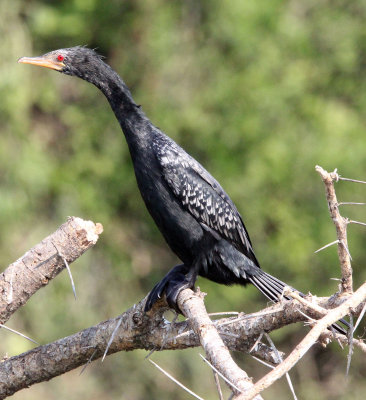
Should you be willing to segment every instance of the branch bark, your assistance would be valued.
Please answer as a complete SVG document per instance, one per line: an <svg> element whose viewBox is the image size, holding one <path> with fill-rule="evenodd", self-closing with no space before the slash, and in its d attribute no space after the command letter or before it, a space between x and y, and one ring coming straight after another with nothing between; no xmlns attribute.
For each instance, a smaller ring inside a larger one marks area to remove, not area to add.
<svg viewBox="0 0 366 400"><path fill-rule="evenodd" d="M364 283L354 294L338 307L329 311L326 316L316 322L314 326L311 330L284 361L260 380L249 390L244 394L237 397L236 400L249 400L254 398L259 393L270 386L292 368L314 344L322 333L332 324L351 312L356 307L366 300L366 283Z"/></svg>
<svg viewBox="0 0 366 400"><path fill-rule="evenodd" d="M168 308L162 299L147 315L143 310L146 298L116 318L108 320L79 332L46 345L40 346L25 353L10 358L0 363L0 400L22 389L37 383L48 380L87 363L91 357L95 360L103 356L106 347L118 323L121 323L109 348L108 355L120 351L129 351L138 349L153 350L176 350L200 346L199 336L191 329L190 320L172 324L163 318L163 314ZM253 314L243 314L233 318L223 318L212 322L228 349L234 351L249 352L256 340L263 331L269 332L295 322L303 321L307 319L299 310L311 316L317 317L317 313L309 307L294 301L284 301ZM259 343L257 347L251 354L273 364L277 364L277 357L274 351L263 343ZM326 298L319 298L321 306L327 306ZM199 326L205 326L199 318L190 316L196 319ZM194 296L192 291L186 291L188 296ZM362 307L358 306L356 311L361 312ZM190 303L181 306L187 308Z"/></svg>
<svg viewBox="0 0 366 400"><path fill-rule="evenodd" d="M195 333L199 336L201 344L210 362L226 379L231 390L236 394L250 390L253 386L252 380L245 371L238 367L232 358L227 347L225 345L209 317L205 308L202 297L186 289L179 294L178 301L179 308L189 320L191 326ZM257 394L254 398L258 400L263 398Z"/></svg>
<svg viewBox="0 0 366 400"><path fill-rule="evenodd" d="M189 290L182 291L178 298L178 303L188 320L183 322L169 324L162 315L167 308L163 299L148 313L144 312L145 299L116 318L106 321L67 337L6 360L0 363L0 400L30 385L50 379L95 359L102 357L109 341L111 341L108 353L138 349L155 350L182 349L202 345L211 364L230 382L229 386L238 399L261 399L259 393L288 371L321 336L329 339L340 338L325 329L350 311L355 316L362 311L366 301L366 283L352 295L352 270L346 235L347 220L340 215L333 184L338 175L324 171L321 167L316 167L325 184L329 209L337 230L338 250L342 272L342 295L319 299L312 297L290 301L284 300L257 313L211 321L205 309L202 298ZM45 285L65 267L65 261L69 264L95 244L103 229L101 225L71 217L65 224L11 265L0 276L0 323L3 323L41 287ZM277 354L269 347L255 341L264 332L269 332L295 322L308 320L308 316L315 319L322 318L317 322L312 322L313 328L286 360L254 385L246 373L238 367L232 359L229 350L246 351L272 364L277 364ZM363 341L358 339L357 343L364 352L366 347ZM255 350L251 349L256 342ZM347 339L342 337L342 343Z"/></svg>
<svg viewBox="0 0 366 400"><path fill-rule="evenodd" d="M5 271L0 274L0 323L4 324L17 309L25 304L32 295L42 287L46 285L65 268L65 260L69 263L73 262L96 243L103 230L102 224L95 224L91 221L85 221L76 217L71 217L52 234L44 239L7 268Z"/></svg>
<svg viewBox="0 0 366 400"><path fill-rule="evenodd" d="M334 182L338 180L339 177L336 171L329 173L320 166L316 166L315 169L320 175L325 186L326 194L330 215L335 225L338 242L338 256L340 261L342 277L341 286L341 293L353 293L353 284L351 260L350 253L348 248L347 233L347 229L348 221L340 214L334 186Z"/></svg>

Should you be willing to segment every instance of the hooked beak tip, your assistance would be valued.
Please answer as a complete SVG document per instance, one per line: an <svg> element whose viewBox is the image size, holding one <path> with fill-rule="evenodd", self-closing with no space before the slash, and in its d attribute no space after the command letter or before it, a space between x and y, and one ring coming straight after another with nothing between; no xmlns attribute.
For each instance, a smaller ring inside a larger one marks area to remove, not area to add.
<svg viewBox="0 0 366 400"><path fill-rule="evenodd" d="M54 61L48 58L44 57L40 56L42 57L22 57L18 59L18 63L21 63L35 65L48 68L55 70L60 71L65 67L65 64L61 62Z"/></svg>

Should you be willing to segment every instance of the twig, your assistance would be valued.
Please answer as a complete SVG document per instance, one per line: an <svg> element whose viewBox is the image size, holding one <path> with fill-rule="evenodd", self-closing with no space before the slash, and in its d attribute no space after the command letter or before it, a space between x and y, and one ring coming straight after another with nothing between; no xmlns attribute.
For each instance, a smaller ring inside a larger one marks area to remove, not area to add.
<svg viewBox="0 0 366 400"><path fill-rule="evenodd" d="M162 372L170 379L183 389L193 396L194 397L200 400L203 400L203 398L202 398L189 389L177 380L175 378L162 368L153 361L150 358L149 361L151 363Z"/></svg>
<svg viewBox="0 0 366 400"><path fill-rule="evenodd" d="M208 313L208 314L210 317L213 316L230 315L238 315L241 313L237 312L216 312L214 313Z"/></svg>
<svg viewBox="0 0 366 400"><path fill-rule="evenodd" d="M296 310L308 320L305 321L305 325L309 325L315 322L316 320L308 315L304 312L298 309Z"/></svg>
<svg viewBox="0 0 366 400"><path fill-rule="evenodd" d="M315 303L313 303L309 301L305 298L300 296L298 292L295 291L290 289L291 290L287 290L285 294L288 296L290 296L308 308L314 311L319 315L317 316L323 316L327 314L327 310ZM309 318L310 319L311 318L307 316L307 318Z"/></svg>
<svg viewBox="0 0 366 400"><path fill-rule="evenodd" d="M163 342L165 350L174 350L200 346L200 342L197 336L186 321L176 323L172 330L167 333L166 322L162 317L164 308L158 307L156 311L145 314L143 310L146 298L117 317L86 329L75 334L33 349L25 353L10 358L0 363L0 400L36 383L51 379L88 362L91 358L97 359L102 357L106 346L115 329L119 319L123 320L108 350L108 355L120 351L160 349ZM296 322L303 321L307 318L298 313L299 304L291 301L286 301L281 304L272 305L269 309L251 315L247 318L234 324L230 318L230 325L218 328L227 330L238 335L239 340L228 335L222 336L225 344L230 350L248 352L258 337L264 331L271 331ZM250 353L272 364L276 364L276 356L270 348L262 343L257 343L257 352ZM338 298L317 298L316 301L324 307L337 306L348 297ZM333 340L335 338L345 344L349 343L344 335L334 335L328 331L322 334ZM361 340L354 339L354 346L360 348L366 355L366 344ZM354 316L359 316L365 303L351 309ZM320 315L313 310L307 309L308 314L318 317ZM227 319L213 321L216 327Z"/></svg>
<svg viewBox="0 0 366 400"><path fill-rule="evenodd" d="M335 337L336 339L342 348L344 347L341 345L348 345L349 341L347 337L343 335L336 333L332 333L332 332L328 330L322 333L322 337L326 338L328 340L334 340ZM353 345L359 349L364 353L366 354L366 345L364 341L359 339L354 338L353 341Z"/></svg>
<svg viewBox="0 0 366 400"><path fill-rule="evenodd" d="M347 234L347 220L340 215L338 207L338 203L334 187L334 181L338 181L339 179L347 180L344 178L340 178L336 170L330 174L318 165L315 168L320 175L325 186L329 211L336 228L338 243L338 255L340 262L342 275L341 290L342 293L352 293L353 290L351 261L348 249Z"/></svg>
<svg viewBox="0 0 366 400"><path fill-rule="evenodd" d="M230 385L236 394L251 389L253 385L246 372L239 368L232 358L228 350L207 314L206 310L203 303L202 295L198 294L194 294L191 290L187 289L181 291L178 297L178 305L183 314L188 318L191 326L195 333L199 336L201 344L204 349L207 356L213 366L235 386ZM261 396L256 396L255 399L261 399Z"/></svg>
<svg viewBox="0 0 366 400"><path fill-rule="evenodd" d="M329 311L327 315L315 323L314 327L310 331L300 343L283 362L261 379L250 389L245 393L237 397L237 400L249 400L262 391L267 388L292 368L313 345L317 341L319 337L327 328L345 315L348 314L351 309L357 306L366 299L366 282L342 304L336 308Z"/></svg>

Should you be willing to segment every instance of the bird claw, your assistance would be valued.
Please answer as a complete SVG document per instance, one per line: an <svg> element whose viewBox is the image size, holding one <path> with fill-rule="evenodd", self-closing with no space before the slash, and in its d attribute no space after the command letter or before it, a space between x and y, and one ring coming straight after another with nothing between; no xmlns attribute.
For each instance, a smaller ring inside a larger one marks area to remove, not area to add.
<svg viewBox="0 0 366 400"><path fill-rule="evenodd" d="M166 300L169 306L180 314L181 312L177 304L177 299L179 294L181 290L192 287L192 285L186 277L186 273L188 272L188 268L183 264L181 264L173 268L161 281L156 284L149 294L147 300L145 304L145 312L149 311L157 300L161 298L165 293L166 297Z"/></svg>

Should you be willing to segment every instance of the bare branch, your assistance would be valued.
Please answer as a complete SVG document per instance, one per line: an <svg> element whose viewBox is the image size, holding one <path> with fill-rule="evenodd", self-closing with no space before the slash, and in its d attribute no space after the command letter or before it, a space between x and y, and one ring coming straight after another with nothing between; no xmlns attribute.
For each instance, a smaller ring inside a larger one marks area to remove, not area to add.
<svg viewBox="0 0 366 400"><path fill-rule="evenodd" d="M341 289L341 293L352 293L353 289L351 260L348 249L347 234L347 220L340 215L338 207L338 203L334 187L334 181L336 181L340 178L336 171L329 173L319 166L316 166L315 169L320 175L325 186L329 211L336 228L338 243L338 256L340 261L342 274Z"/></svg>
<svg viewBox="0 0 366 400"><path fill-rule="evenodd" d="M261 379L250 389L245 393L237 397L237 400L248 400L253 398L259 393L271 385L292 368L313 345L317 341L320 336L328 327L347 314L355 307L359 306L366 298L366 282L359 289L342 304L338 307L329 311L326 316L319 320L301 342L283 362Z"/></svg>
<svg viewBox="0 0 366 400"><path fill-rule="evenodd" d="M97 359L103 356L108 342L113 338L107 354L112 354L118 351L126 351L138 349L153 350L176 350L199 346L201 342L191 329L188 321L181 322L171 325L162 316L167 309L162 300L148 314L144 312L145 299L119 316L49 344L35 348L25 353L10 358L0 363L0 400L24 388L42 381L48 380L80 366L89 363L91 359ZM272 318L275 314L257 317L260 328L256 326L255 319L247 320L225 326L225 331L232 329L236 337L228 336L223 337L225 344L232 350L249 352L262 326L270 326ZM254 354L273 364L276 359L272 351L266 346L260 343ZM289 319L279 317L277 321L282 321L282 326L289 323ZM118 331L115 330L118 324L120 325ZM221 321L215 321L216 325ZM267 322L264 318L268 318Z"/></svg>
<svg viewBox="0 0 366 400"><path fill-rule="evenodd" d="M138 349L153 350L175 350L199 346L200 342L197 336L192 330L189 321L179 322L173 325L169 324L162 316L167 309L162 299L148 314L144 313L145 299L116 318L101 323L70 336L10 358L0 363L0 400L24 388L39 382L50 379L89 362L92 358L97 359L103 356L108 342L113 335L108 354L112 354L118 351L128 351ZM238 319L234 317L213 321L226 345L230 350L246 352L272 364L276 364L277 357L273 350L262 343L257 343L254 349L250 352L258 337L264 331L269 332L289 324L308 319L298 311L304 309L308 315L318 318L324 314L318 313L313 300L310 307L295 301L284 301L259 312ZM344 297L320 298L315 299L323 311L328 306L336 307L348 298ZM347 338L342 335L333 335L330 331L322 334L331 340L335 338L343 343L348 344ZM366 346L363 341L354 339L354 345L366 353ZM361 315L364 303L352 309L354 316ZM114 337L113 333L120 320L121 324Z"/></svg>
<svg viewBox="0 0 366 400"><path fill-rule="evenodd" d="M54 233L47 237L16 261L9 266L5 271L0 274L0 323L5 323L18 308L24 305L33 294L42 287L46 285L65 268L65 259L69 263L73 262L96 243L103 230L102 225L87 221L74 217L70 217L67 222L60 226ZM58 249L63 253L61 258Z"/></svg>
<svg viewBox="0 0 366 400"><path fill-rule="evenodd" d="M178 297L178 306L189 320L190 325L199 337L202 346L211 364L227 379L232 383L231 388L238 395L238 388L242 393L253 387L252 381L245 372L239 368L232 358L228 350L207 314L203 301L202 296L194 293L188 289L181 291ZM261 396L255 396L256 399L261 399Z"/></svg>

